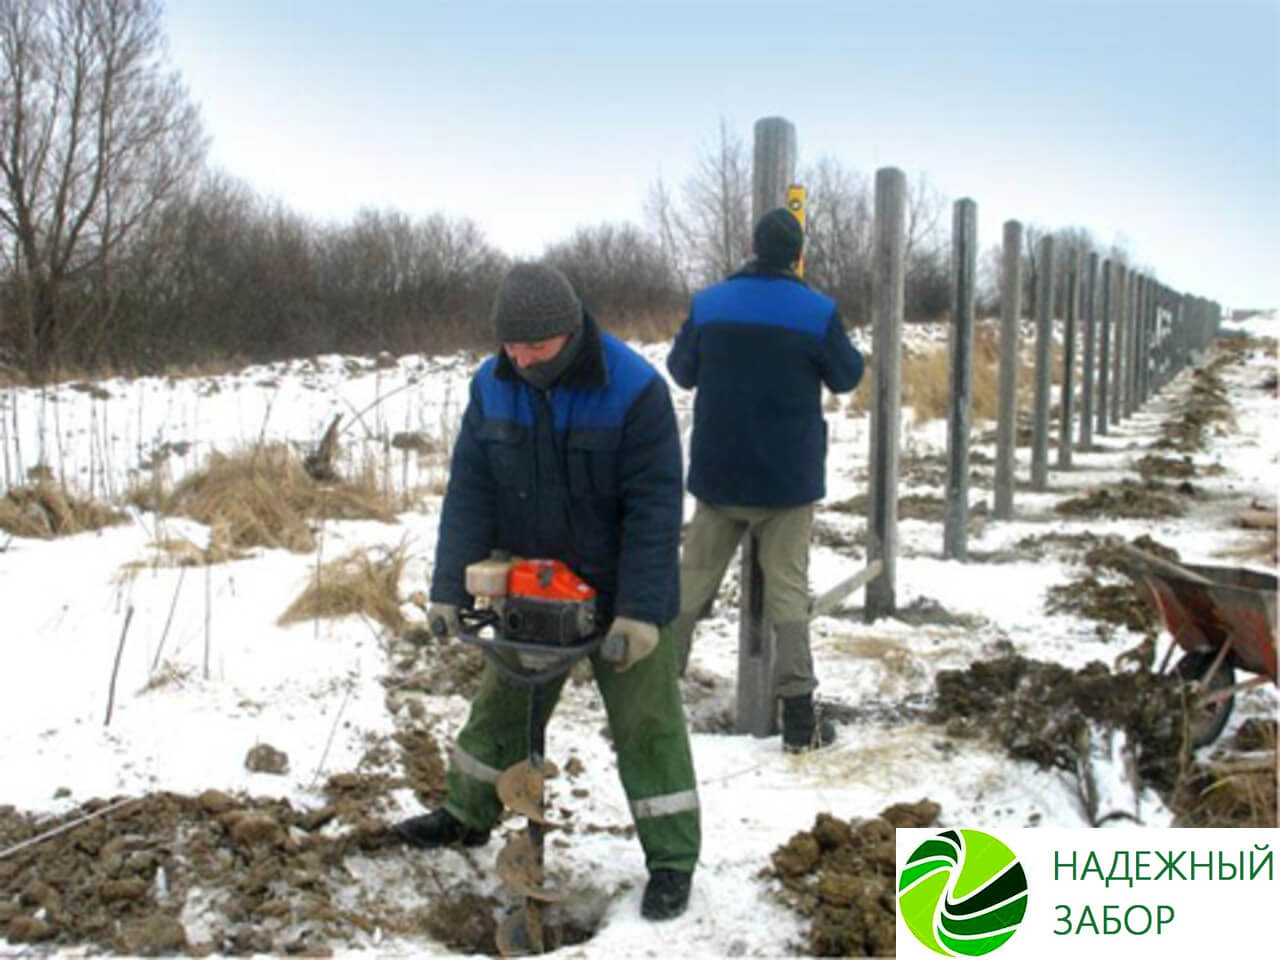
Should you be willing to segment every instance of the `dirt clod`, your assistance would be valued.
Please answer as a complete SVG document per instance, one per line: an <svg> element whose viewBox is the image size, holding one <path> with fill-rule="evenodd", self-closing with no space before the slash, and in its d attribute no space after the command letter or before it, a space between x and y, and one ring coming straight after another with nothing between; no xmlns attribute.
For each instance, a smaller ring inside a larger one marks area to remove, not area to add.
<svg viewBox="0 0 1280 960"><path fill-rule="evenodd" d="M282 775L289 771L289 761L286 753L266 743L260 743L251 748L245 756L245 768L253 772L259 772Z"/></svg>
<svg viewBox="0 0 1280 960"><path fill-rule="evenodd" d="M889 956L894 954L896 911L894 888L896 869L894 825L901 820L920 827L934 823L940 806L925 799L917 804L898 804L885 810L878 818L844 821L826 812L818 814L810 831L798 832L771 854L772 868L764 870L764 875L779 882L776 898L810 920L806 952L819 956Z"/></svg>

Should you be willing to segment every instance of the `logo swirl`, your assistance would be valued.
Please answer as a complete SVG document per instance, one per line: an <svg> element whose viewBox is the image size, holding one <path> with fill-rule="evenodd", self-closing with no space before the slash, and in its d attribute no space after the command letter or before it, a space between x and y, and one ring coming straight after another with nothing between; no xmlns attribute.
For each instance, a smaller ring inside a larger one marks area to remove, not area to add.
<svg viewBox="0 0 1280 960"><path fill-rule="evenodd" d="M906 925L922 944L945 957L975 957L990 953L1004 944L1014 933L1026 913L1028 891L1025 873L1015 854L998 839L980 830L946 830L921 844L909 857L899 877L898 906Z"/></svg>

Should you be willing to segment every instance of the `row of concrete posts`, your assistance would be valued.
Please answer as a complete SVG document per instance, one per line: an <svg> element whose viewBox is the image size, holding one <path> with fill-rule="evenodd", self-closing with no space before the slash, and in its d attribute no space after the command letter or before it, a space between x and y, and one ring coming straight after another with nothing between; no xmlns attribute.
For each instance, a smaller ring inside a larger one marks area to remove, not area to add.
<svg viewBox="0 0 1280 960"><path fill-rule="evenodd" d="M1036 258L1034 379L1029 490L1048 490L1052 345L1056 320L1061 322L1062 342L1056 469L1070 469L1074 450L1092 450L1095 438L1133 414L1208 345L1219 329L1222 313L1219 304L1175 292L1148 275L1092 253L1085 258L1074 252L1065 267L1065 283L1058 285L1055 240L1050 234L1039 241ZM881 168L875 175L868 514L867 565L879 564L879 574L866 585L864 616L869 621L895 613L902 337L904 324L907 181L901 169ZM952 305L949 344L950 368L943 558L965 560L968 518L969 424L972 397L978 207L967 197L954 203L952 241ZM1012 219L1003 228L996 451L993 516L1000 521L1014 518L1016 401L1022 313L1024 229ZM742 545L741 600L736 724L738 731L766 737L777 731L776 697L772 689L773 634L763 610L763 579L756 558L757 546L750 537ZM755 122L752 220L786 201L788 186L795 181L796 127L783 117L767 117ZM1065 292L1060 314L1054 299L1059 287Z"/></svg>

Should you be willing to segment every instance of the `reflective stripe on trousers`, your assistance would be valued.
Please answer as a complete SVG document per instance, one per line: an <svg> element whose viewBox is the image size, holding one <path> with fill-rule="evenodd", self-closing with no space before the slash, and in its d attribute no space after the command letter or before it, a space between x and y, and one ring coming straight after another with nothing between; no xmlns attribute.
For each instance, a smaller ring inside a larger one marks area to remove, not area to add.
<svg viewBox="0 0 1280 960"><path fill-rule="evenodd" d="M631 803L633 817L637 820L699 810L699 804L696 790L686 790L640 799Z"/></svg>
<svg viewBox="0 0 1280 960"><path fill-rule="evenodd" d="M455 744L452 754L451 763L455 770L478 781L489 784L496 784L500 776L501 772L467 753L459 746Z"/></svg>

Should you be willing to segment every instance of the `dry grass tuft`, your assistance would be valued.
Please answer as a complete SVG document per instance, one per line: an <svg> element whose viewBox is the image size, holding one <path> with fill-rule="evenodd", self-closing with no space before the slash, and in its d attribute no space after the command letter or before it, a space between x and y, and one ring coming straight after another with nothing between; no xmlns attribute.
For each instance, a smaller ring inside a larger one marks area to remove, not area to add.
<svg viewBox="0 0 1280 960"><path fill-rule="evenodd" d="M1270 718L1250 718L1239 727L1230 742L1223 744L1226 752L1217 752L1209 763L1194 763L1182 776L1172 799L1172 806L1178 817L1177 825L1196 827L1251 827L1274 828L1278 823L1277 788L1277 722Z"/></svg>
<svg viewBox="0 0 1280 960"><path fill-rule="evenodd" d="M950 351L947 344L942 342L921 353L904 352L901 372L903 405L912 407L919 421L947 417L951 391ZM973 355L972 386L970 420L995 420L998 412L999 350L999 328L990 324L980 324L975 327ZM1027 411L1032 405L1035 373L1033 357L1023 349L1017 377L1016 408ZM1062 349L1054 342L1050 359L1051 383L1061 383ZM858 391L865 390L870 377Z"/></svg>
<svg viewBox="0 0 1280 960"><path fill-rule="evenodd" d="M146 560L130 561L122 566L119 581L124 582L134 577L141 571L166 568L195 567L218 564L250 557L250 552L232 547L228 542L227 527L225 523L212 528L209 546L202 547L186 537L164 537L149 544L154 553L151 558Z"/></svg>
<svg viewBox="0 0 1280 960"><path fill-rule="evenodd" d="M320 484L307 474L299 457L285 444L266 444L231 456L214 452L204 469L185 478L171 494L163 498L162 512L183 515L214 527L225 526L227 549L263 546L309 553L317 544L308 521L313 518L373 519L394 523L394 511L379 486L375 470L364 469L356 479Z"/></svg>
<svg viewBox="0 0 1280 960"><path fill-rule="evenodd" d="M182 689L195 673L195 668L188 665L182 665L166 660L159 668L151 673L143 687L138 691L139 695L172 686Z"/></svg>
<svg viewBox="0 0 1280 960"><path fill-rule="evenodd" d="M10 489L0 500L0 530L19 537L47 539L76 534L126 522L128 518L126 514L101 503L76 497L63 487L56 484L44 473L40 473L31 485Z"/></svg>
<svg viewBox="0 0 1280 960"><path fill-rule="evenodd" d="M280 617L276 623L284 625L310 619L339 617L354 614L365 614L398 635L406 628L406 622L400 611L399 584L406 557L406 546L402 543L394 548L376 548L372 551L356 550L321 567L308 586Z"/></svg>
<svg viewBox="0 0 1280 960"><path fill-rule="evenodd" d="M1175 805L1180 815L1180 823L1187 826L1212 827L1252 827L1273 828L1277 826L1277 795L1275 754L1270 761L1236 766L1211 766L1199 769L1184 787Z"/></svg>
<svg viewBox="0 0 1280 960"><path fill-rule="evenodd" d="M669 309L650 309L611 311L606 314L605 325L610 332L623 339L639 341L643 343L668 342L672 341L679 330L686 316L685 311L677 306Z"/></svg>

